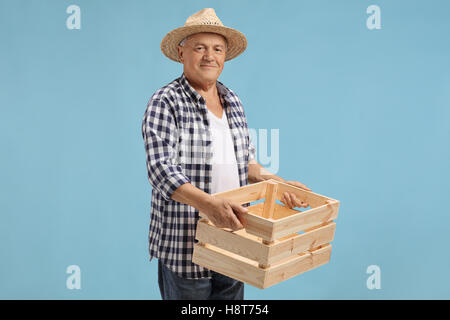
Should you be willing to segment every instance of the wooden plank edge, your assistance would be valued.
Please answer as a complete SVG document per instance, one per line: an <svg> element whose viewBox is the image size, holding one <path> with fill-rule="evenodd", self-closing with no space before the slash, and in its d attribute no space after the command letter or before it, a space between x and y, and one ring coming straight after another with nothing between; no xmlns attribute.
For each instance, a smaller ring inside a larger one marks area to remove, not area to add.
<svg viewBox="0 0 450 320"><path fill-rule="evenodd" d="M325 204L327 200L333 200L333 199L317 193L310 191L282 182L273 180L279 184L277 195L277 199L280 201L284 192L291 192L295 194L298 198L309 203L310 207L313 208ZM266 180L269 181L271 180Z"/></svg>
<svg viewBox="0 0 450 320"><path fill-rule="evenodd" d="M269 252L266 257L267 261L262 262L266 264L273 264L285 258L317 247L328 243L334 240L336 226L336 222L330 221L325 224L310 231L302 234L298 234L288 239L277 241L272 245L268 247Z"/></svg>
<svg viewBox="0 0 450 320"><path fill-rule="evenodd" d="M204 247L194 243L194 252L192 262L206 268L225 275L232 278L249 284L261 289L263 289L266 270L260 268L256 265L232 253L226 254L208 245Z"/></svg>
<svg viewBox="0 0 450 320"><path fill-rule="evenodd" d="M266 191L267 181L262 181L257 183L249 184L239 188L233 189L217 193L211 195L213 196L220 197L229 199L240 204L242 204L263 199L265 196Z"/></svg>
<svg viewBox="0 0 450 320"><path fill-rule="evenodd" d="M321 266L329 262L331 255L331 246L332 245L328 244L318 249L310 251L310 252L289 260L289 261L279 263L275 265L268 269L266 276L264 280L264 284L263 289L267 288L271 286L292 278L306 272Z"/></svg>
<svg viewBox="0 0 450 320"><path fill-rule="evenodd" d="M266 262L269 250L269 247L261 242L244 236L238 233L240 231L233 232L227 231L209 224L207 221L199 221L197 226L196 235L196 239L203 243L207 243L239 255L262 263ZM214 234L214 236L209 236L209 234Z"/></svg>
<svg viewBox="0 0 450 320"><path fill-rule="evenodd" d="M332 220L336 219L338 215L338 210L339 202L335 202L328 204L290 216L275 220L272 222L274 223L272 236L276 239L279 239L290 234L305 230Z"/></svg>
<svg viewBox="0 0 450 320"><path fill-rule="evenodd" d="M274 241L273 235L274 225L274 221L271 219L266 219L254 214L249 213L245 215L246 222L245 227L246 232L261 238L267 241Z"/></svg>

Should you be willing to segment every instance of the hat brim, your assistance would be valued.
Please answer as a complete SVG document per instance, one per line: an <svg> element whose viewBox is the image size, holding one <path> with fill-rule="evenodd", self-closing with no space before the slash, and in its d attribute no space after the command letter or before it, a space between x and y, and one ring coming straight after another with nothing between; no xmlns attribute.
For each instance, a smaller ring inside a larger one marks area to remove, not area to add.
<svg viewBox="0 0 450 320"><path fill-rule="evenodd" d="M245 36L240 32L234 29L225 26L209 25L196 25L192 26L185 26L177 28L171 31L162 39L160 47L165 56L174 61L179 62L178 54L178 50L177 48L180 42L185 38L190 35L202 32L209 32L219 34L225 37L227 40L228 47L226 55L225 61L231 60L241 54L247 48L247 41Z"/></svg>

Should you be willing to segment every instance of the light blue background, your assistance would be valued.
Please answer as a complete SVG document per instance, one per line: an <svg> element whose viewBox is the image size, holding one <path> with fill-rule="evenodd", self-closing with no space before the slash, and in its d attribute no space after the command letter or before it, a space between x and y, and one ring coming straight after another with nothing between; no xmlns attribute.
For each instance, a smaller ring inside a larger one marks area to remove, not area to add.
<svg viewBox="0 0 450 320"><path fill-rule="evenodd" d="M280 176L301 181L317 192L342 201L330 264L264 290L246 286L246 299L450 299L449 213L450 149L450 3L446 1L234 1L10 1L0 0L0 151L0 299L160 299L157 283L157 263L148 261L147 241L151 189L147 178L141 123L148 99L159 88L181 75L182 66L165 58L158 47L166 32L182 25L187 17L205 7L213 7L225 25L237 28L247 36L248 48L239 58L226 63L220 79L240 96L251 128L280 129ZM68 30L66 7L75 3L81 7L81 30ZM377 264L381 269L381 290L367 290L366 267ZM382 30L368 30L366 8L372 4L380 5ZM81 268L81 290L68 290L66 268L73 263Z"/></svg>

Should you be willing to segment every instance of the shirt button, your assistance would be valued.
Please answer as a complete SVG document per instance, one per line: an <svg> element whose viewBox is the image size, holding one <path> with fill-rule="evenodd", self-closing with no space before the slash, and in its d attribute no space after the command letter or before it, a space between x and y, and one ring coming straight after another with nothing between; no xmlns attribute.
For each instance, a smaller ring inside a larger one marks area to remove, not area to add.
<svg viewBox="0 0 450 320"><path fill-rule="evenodd" d="M205 179L205 183L209 183L209 178L207 176Z"/></svg>

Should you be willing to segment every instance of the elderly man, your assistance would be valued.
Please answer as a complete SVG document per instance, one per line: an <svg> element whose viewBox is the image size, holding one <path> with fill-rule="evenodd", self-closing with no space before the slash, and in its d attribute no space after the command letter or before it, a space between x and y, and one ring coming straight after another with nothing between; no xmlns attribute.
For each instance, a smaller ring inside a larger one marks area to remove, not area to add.
<svg viewBox="0 0 450 320"><path fill-rule="evenodd" d="M185 25L170 32L162 39L161 50L169 58L183 64L183 74L153 94L147 106L142 125L142 131L147 157L148 177L152 187L151 217L149 235L150 260L154 257L158 258L158 280L162 299L243 299L244 287L242 283L192 263L192 256L199 211L204 212L216 226L239 230L245 225L246 207L212 194L272 178L310 190L299 182L285 180L268 172L255 159L255 148L251 144L244 110L238 96L218 80L226 61L238 56L246 49L246 37L238 31L224 26L213 10L208 8L198 12L187 19ZM291 208L308 204L297 201L293 194L285 193L283 203Z"/></svg>

